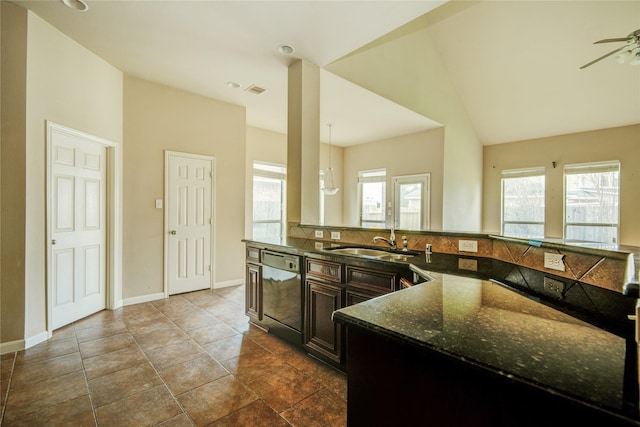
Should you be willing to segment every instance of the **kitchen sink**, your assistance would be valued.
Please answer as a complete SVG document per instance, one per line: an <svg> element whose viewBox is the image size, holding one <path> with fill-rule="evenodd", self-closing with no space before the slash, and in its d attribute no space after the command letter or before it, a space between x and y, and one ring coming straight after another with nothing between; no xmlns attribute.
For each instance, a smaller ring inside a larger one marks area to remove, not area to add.
<svg viewBox="0 0 640 427"><path fill-rule="evenodd" d="M324 250L337 254L355 256L359 257L386 260L406 260L416 255L416 253L407 251L405 252L393 252L385 250L363 247L336 247L334 248L325 248Z"/></svg>

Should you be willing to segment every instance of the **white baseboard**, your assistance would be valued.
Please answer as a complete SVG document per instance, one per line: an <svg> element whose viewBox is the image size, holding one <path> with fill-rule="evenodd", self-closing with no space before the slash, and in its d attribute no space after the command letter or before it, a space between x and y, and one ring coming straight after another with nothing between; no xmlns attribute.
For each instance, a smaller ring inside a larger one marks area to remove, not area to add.
<svg viewBox="0 0 640 427"><path fill-rule="evenodd" d="M25 341L25 349L27 349L47 340L50 338L48 331L44 331L40 333L31 337L28 337Z"/></svg>
<svg viewBox="0 0 640 427"><path fill-rule="evenodd" d="M24 350L34 346L49 339L49 335L47 331L44 331L26 339L17 340L3 343L0 343L0 354L10 353Z"/></svg>
<svg viewBox="0 0 640 427"><path fill-rule="evenodd" d="M122 299L122 306L126 306L136 304L148 302L166 298L164 292L160 292L162 293L157 293L128 298Z"/></svg>
<svg viewBox="0 0 640 427"><path fill-rule="evenodd" d="M228 281L214 283L213 289L218 289L226 287L234 286L246 283L244 278L241 279L237 279Z"/></svg>
<svg viewBox="0 0 640 427"><path fill-rule="evenodd" d="M25 349L25 341L21 339L21 340L12 341L4 343L0 343L0 355L3 354L11 353L23 350Z"/></svg>

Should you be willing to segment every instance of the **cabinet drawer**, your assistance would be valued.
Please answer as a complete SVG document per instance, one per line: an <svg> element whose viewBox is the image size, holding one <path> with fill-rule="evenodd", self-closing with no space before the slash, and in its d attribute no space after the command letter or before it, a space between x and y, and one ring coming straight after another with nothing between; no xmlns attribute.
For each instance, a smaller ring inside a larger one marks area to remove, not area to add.
<svg viewBox="0 0 640 427"><path fill-rule="evenodd" d="M260 263L260 250L259 248L251 247L246 247L246 258L247 260L255 262Z"/></svg>
<svg viewBox="0 0 640 427"><path fill-rule="evenodd" d="M360 287L378 291L390 292L396 290L396 283L398 279L398 273L378 270L365 269L363 268L352 266L346 266L346 279L347 285Z"/></svg>
<svg viewBox="0 0 640 427"><path fill-rule="evenodd" d="M342 283L342 268L341 264L329 261L316 259L307 257L306 260L306 273L307 277L313 277L339 283Z"/></svg>

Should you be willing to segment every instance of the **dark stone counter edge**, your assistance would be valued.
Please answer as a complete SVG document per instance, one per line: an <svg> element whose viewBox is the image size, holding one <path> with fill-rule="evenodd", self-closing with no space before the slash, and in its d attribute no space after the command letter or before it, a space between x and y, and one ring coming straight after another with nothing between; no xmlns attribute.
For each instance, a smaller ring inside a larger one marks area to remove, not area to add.
<svg viewBox="0 0 640 427"><path fill-rule="evenodd" d="M583 406L609 415L627 423L640 426L640 420L634 418L584 400L561 391L510 373L499 370L470 358L465 357L428 344L419 340L349 315L339 310L333 313L332 319L348 328L360 329L389 339L401 345L409 345L422 350L432 352L438 356L477 370L486 374L496 376L505 381L536 390L543 393L554 395L574 405Z"/></svg>

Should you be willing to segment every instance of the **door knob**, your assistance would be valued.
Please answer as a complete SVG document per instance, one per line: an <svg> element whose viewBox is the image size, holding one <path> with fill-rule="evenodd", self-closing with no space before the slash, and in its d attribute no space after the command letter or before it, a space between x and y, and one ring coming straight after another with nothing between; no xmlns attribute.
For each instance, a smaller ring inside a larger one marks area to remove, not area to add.
<svg viewBox="0 0 640 427"><path fill-rule="evenodd" d="M56 240L54 238L51 242L52 245L55 245L56 244Z"/></svg>
<svg viewBox="0 0 640 427"><path fill-rule="evenodd" d="M170 233L172 235L176 235L177 234L176 230L171 230Z"/></svg>

